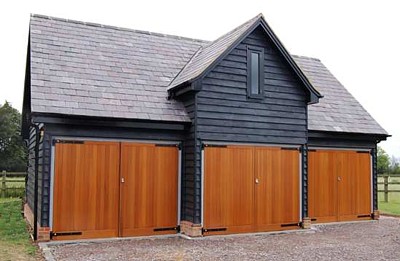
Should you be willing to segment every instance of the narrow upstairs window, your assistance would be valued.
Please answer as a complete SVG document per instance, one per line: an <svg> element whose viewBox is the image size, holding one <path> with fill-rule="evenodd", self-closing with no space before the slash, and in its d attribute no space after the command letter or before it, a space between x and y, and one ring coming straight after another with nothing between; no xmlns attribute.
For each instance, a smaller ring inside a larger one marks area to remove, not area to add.
<svg viewBox="0 0 400 261"><path fill-rule="evenodd" d="M264 70L263 62L264 60L264 52L262 48L248 47L247 54L247 68L248 72L247 89L248 97L253 98L263 98Z"/></svg>

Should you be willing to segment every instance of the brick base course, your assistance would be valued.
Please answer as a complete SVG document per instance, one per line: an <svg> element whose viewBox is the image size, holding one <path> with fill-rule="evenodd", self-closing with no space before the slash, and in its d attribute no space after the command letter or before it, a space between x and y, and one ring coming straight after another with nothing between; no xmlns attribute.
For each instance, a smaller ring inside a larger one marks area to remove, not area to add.
<svg viewBox="0 0 400 261"><path fill-rule="evenodd" d="M38 228L37 238L36 242L42 242L49 241L50 239L50 227L41 227L38 223L37 230ZM29 225L32 229L33 230L34 219L33 212L29 206L27 205L29 204L24 204L24 216L26 219Z"/></svg>
<svg viewBox="0 0 400 261"><path fill-rule="evenodd" d="M190 237L201 237L202 235L202 228L200 224L193 224L192 222L186 221L181 221L180 224L180 232Z"/></svg>
<svg viewBox="0 0 400 261"><path fill-rule="evenodd" d="M379 220L380 216L380 214L379 210L374 210L373 215L373 219L375 220Z"/></svg>
<svg viewBox="0 0 400 261"><path fill-rule="evenodd" d="M302 228L305 229L310 229L311 227L311 219L309 217L305 217L304 219L303 217L302 224Z"/></svg>

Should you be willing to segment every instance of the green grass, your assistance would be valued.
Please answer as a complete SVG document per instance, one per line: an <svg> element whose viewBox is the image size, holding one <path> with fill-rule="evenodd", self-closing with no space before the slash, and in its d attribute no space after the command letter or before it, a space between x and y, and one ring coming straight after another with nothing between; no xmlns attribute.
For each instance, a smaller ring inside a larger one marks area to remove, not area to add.
<svg viewBox="0 0 400 261"><path fill-rule="evenodd" d="M398 192L389 192L388 197L388 202L384 202L384 193L379 191L378 196L378 209L383 213L398 215L400 215L400 193ZM389 184L389 190L400 190L400 184ZM394 178L392 177L389 179L389 183L394 181L395 182L400 182L400 178L398 177ZM384 185L382 184L378 184L378 190L379 190L383 189ZM378 178L378 182L383 182L383 178L379 177Z"/></svg>
<svg viewBox="0 0 400 261"><path fill-rule="evenodd" d="M0 199L0 249L3 249L0 252L0 260L24 260L35 259L37 249L32 243L28 232L26 223L21 214L21 199L10 198L8 199Z"/></svg>

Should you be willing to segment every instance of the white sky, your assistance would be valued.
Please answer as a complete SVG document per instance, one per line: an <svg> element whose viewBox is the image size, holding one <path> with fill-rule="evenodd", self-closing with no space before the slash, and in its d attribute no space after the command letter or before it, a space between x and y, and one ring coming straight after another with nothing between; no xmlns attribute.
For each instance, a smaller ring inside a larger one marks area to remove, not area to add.
<svg viewBox="0 0 400 261"><path fill-rule="evenodd" d="M400 156L400 97L398 92L400 84L400 1L396 0L273 0L242 0L228 1L206 0L191 1L165 0L122 1L118 0L107 1L71 0L11 0L0 2L0 105L7 99L15 107L21 111L30 13L34 13L77 20L178 35L209 40L213 40L259 13L263 13L267 21L290 53L319 58L373 116L393 137L380 144L391 155Z"/></svg>

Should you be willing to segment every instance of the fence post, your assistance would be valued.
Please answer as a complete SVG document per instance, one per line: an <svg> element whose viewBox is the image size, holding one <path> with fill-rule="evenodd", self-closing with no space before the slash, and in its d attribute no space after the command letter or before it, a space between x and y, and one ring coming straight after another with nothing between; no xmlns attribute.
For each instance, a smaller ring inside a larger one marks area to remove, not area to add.
<svg viewBox="0 0 400 261"><path fill-rule="evenodd" d="M4 198L6 197L6 172L4 169L2 172L2 180L1 193L1 197Z"/></svg>
<svg viewBox="0 0 400 261"><path fill-rule="evenodd" d="M386 175L382 178L384 178L384 202L388 202L388 194L389 192L388 189L389 191L388 187L389 183L388 180L389 176L387 175Z"/></svg>

